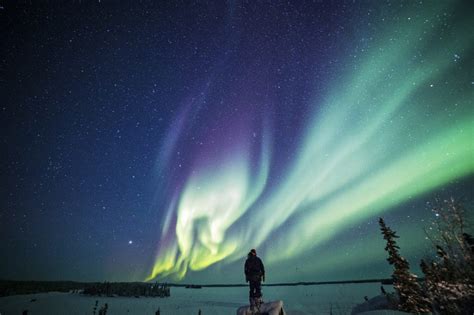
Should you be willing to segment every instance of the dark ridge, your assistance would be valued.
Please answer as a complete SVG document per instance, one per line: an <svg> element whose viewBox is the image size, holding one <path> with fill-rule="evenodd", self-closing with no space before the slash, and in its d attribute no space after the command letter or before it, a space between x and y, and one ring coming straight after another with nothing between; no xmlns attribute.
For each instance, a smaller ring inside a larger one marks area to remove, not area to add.
<svg viewBox="0 0 474 315"><path fill-rule="evenodd" d="M230 287L246 287L248 284L193 284L169 283L147 282L87 282L65 281L26 281L0 280L0 296L4 296L24 294L31 294L49 292L76 292L92 290L95 288L104 284L108 284L113 287L118 286L127 290L132 290L140 292L151 285L164 285L167 287L204 288L214 288L219 287L223 288ZM343 284L372 283L379 283L389 285L393 283L393 279L365 279L361 280L324 281L314 282L298 282L278 283L262 284L267 287L278 286L307 286L320 285ZM418 280L423 282L423 279Z"/></svg>
<svg viewBox="0 0 474 315"><path fill-rule="evenodd" d="M278 283L262 284L262 286L306 286L319 285L342 284L346 284L369 283L379 283L389 285L393 284L393 280L389 278L385 279L372 279L352 280L330 281L308 282L298 282ZM206 287L247 287L249 284L183 284L167 283L168 286L175 287L195 287L197 286L205 288Z"/></svg>

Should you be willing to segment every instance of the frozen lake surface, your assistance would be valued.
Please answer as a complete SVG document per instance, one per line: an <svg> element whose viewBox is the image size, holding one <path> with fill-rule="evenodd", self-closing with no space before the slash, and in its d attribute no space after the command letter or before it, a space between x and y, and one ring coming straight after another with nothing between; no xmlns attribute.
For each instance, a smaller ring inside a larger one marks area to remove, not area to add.
<svg viewBox="0 0 474 315"><path fill-rule="evenodd" d="M152 298L142 297L138 298L112 297L91 297L78 294L62 293L55 292L29 295L12 296L0 298L0 315L21 315L23 310L29 310L28 315L38 315L93 314L94 302L99 300L99 308L108 302L108 315L147 314L154 315L159 308L162 315L197 315L200 309L203 315L223 315L236 314L236 310L241 306L248 305L248 289L244 287L230 288L212 288L190 289L171 287L171 298ZM364 301L364 296L373 297L380 293L380 285L373 283L366 284L348 284L286 287L263 287L264 301L280 300L284 301L284 308L288 315L319 314L332 314L337 315L350 313L353 306ZM384 311L365 313L368 314L394 314L397 312ZM391 289L386 285L386 289Z"/></svg>

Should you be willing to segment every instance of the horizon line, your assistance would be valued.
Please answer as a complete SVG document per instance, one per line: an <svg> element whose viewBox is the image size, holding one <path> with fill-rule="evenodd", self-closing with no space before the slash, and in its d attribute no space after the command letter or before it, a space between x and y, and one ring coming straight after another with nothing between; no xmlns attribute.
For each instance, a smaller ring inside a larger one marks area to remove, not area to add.
<svg viewBox="0 0 474 315"><path fill-rule="evenodd" d="M188 287L193 288L216 287L246 287L249 285L245 283L233 283L225 284L221 283L215 284L182 283L150 281L84 281L62 280L10 280L0 279L0 282L32 282L55 283L65 283L69 282L85 284L96 283L102 283L106 282L113 283L140 283L147 284L145 283L153 284L151 283L165 284L171 287ZM390 285L394 283L392 278L380 278L378 279L368 279L346 280L322 281L304 281L294 282L262 283L262 286L304 286L315 285L346 284L369 283L378 283ZM418 278L418 280L422 280L422 278Z"/></svg>

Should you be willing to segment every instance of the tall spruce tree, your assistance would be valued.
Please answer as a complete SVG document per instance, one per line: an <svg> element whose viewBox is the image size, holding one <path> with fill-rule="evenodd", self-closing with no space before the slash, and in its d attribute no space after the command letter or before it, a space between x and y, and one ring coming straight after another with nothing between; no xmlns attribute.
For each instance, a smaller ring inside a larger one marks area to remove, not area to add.
<svg viewBox="0 0 474 315"><path fill-rule="evenodd" d="M400 249L395 240L399 236L387 226L382 218L380 218L379 223L383 236L387 243L385 249L389 255L387 261L394 266L394 271L392 277L394 282L393 285L399 296L399 308L400 310L412 313L426 313L431 311L430 304L427 298L424 297L416 276L409 271L409 264L407 260L399 254L399 249Z"/></svg>

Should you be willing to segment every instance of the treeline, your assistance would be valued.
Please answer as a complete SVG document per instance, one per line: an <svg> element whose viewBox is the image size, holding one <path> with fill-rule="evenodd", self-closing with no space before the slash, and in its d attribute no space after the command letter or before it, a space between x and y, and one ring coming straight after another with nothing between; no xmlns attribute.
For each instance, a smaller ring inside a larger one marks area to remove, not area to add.
<svg viewBox="0 0 474 315"><path fill-rule="evenodd" d="M84 283L69 281L20 281L0 280L0 297L12 295L27 294L31 294L49 292L68 292L76 290L81 290L88 286L88 283Z"/></svg>
<svg viewBox="0 0 474 315"><path fill-rule="evenodd" d="M128 297L133 296L138 297L142 296L147 297L170 297L170 288L167 284L152 283L154 284L147 283L135 282L131 283L125 282L119 282L115 283L109 282L105 282L103 283L96 283L84 289L83 293L87 295L98 296L126 296Z"/></svg>
<svg viewBox="0 0 474 315"><path fill-rule="evenodd" d="M136 296L159 297L166 297L170 296L170 287L166 284L135 282L116 282L90 283L67 281L20 281L0 280L0 297L14 295L33 294L51 292L66 292L81 293L94 296Z"/></svg>

